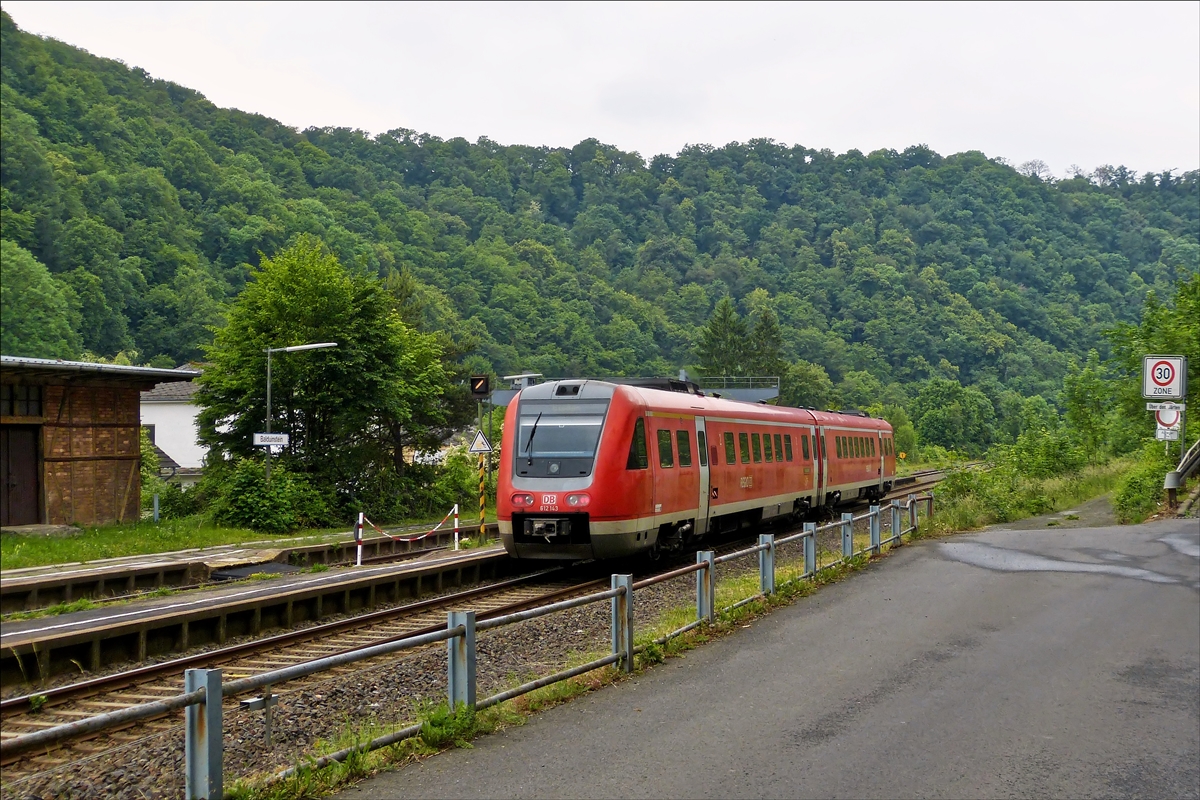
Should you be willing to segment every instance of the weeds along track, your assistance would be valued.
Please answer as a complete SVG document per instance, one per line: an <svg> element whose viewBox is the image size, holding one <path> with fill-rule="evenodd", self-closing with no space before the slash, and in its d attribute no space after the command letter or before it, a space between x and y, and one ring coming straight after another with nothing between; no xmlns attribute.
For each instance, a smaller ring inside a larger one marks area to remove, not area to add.
<svg viewBox="0 0 1200 800"><path fill-rule="evenodd" d="M226 680L244 677L445 628L447 610L463 608L468 601L481 620L597 590L608 582L572 574L567 568L556 568L410 604L106 676L4 701L0 706L0 735L5 741L29 733L180 694L184 669L221 666ZM178 713L70 740L50 750L8 754L2 760L6 782L51 769L159 734L181 723ZM308 683L327 681L333 676L362 668L371 661L318 673L280 687L279 695L302 691ZM225 698L228 709L237 708L237 698ZM395 656L380 656L381 661Z"/></svg>

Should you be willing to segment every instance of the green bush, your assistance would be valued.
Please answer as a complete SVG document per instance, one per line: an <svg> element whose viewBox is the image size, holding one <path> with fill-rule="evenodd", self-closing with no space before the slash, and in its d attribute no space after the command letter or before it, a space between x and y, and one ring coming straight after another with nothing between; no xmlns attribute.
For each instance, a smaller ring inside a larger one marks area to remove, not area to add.
<svg viewBox="0 0 1200 800"><path fill-rule="evenodd" d="M1124 476L1117 487L1113 497L1113 505L1120 523L1133 523L1140 522L1154 512L1163 498L1164 491L1163 484L1166 473L1172 469L1173 465L1164 454L1162 445L1157 442L1150 442L1144 446L1137 466Z"/></svg>
<svg viewBox="0 0 1200 800"><path fill-rule="evenodd" d="M318 527L334 523L336 518L327 500L300 474L291 472L281 460L273 463L270 484L266 481L264 463L254 459L238 459L222 472L213 511L215 519L222 524L269 533L284 533L303 527Z"/></svg>

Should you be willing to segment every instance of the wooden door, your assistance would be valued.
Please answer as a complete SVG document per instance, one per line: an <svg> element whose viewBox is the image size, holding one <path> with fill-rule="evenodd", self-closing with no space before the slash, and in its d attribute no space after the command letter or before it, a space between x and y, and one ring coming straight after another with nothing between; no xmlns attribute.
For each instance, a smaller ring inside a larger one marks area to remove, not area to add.
<svg viewBox="0 0 1200 800"><path fill-rule="evenodd" d="M38 428L34 426L0 426L0 526L35 524L40 522L38 511L39 485L37 466L37 440Z"/></svg>

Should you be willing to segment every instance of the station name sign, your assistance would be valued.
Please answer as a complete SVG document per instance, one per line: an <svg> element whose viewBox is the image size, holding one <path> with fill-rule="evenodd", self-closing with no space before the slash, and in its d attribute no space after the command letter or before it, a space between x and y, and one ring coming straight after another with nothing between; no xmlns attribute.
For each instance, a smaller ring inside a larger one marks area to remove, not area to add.
<svg viewBox="0 0 1200 800"><path fill-rule="evenodd" d="M289 434L283 433L265 433L259 432L253 434L253 442L254 446L270 446L274 445L287 446L290 440Z"/></svg>
<svg viewBox="0 0 1200 800"><path fill-rule="evenodd" d="M1187 357L1172 355L1146 355L1143 361L1143 398L1162 401L1182 400L1186 397L1187 387Z"/></svg>

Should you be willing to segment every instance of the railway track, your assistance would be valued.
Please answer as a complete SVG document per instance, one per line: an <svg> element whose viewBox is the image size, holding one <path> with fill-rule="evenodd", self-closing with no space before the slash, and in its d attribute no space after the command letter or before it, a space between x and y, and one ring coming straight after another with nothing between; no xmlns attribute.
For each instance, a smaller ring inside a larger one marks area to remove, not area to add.
<svg viewBox="0 0 1200 800"><path fill-rule="evenodd" d="M6 739L175 695L181 691L181 674L187 668L220 666L229 680L442 629L446 624L446 611L469 602L482 620L596 590L607 582L595 579L573 580L565 568L557 567L545 571L410 604L190 656L3 701L0 705L0 737ZM5 779L14 779L94 755L112 747L155 735L179 724L175 714L67 742L48 753L20 753L4 756ZM280 695L301 691L309 684L329 679L334 670L283 686ZM237 707L237 698L227 698L227 706Z"/></svg>

